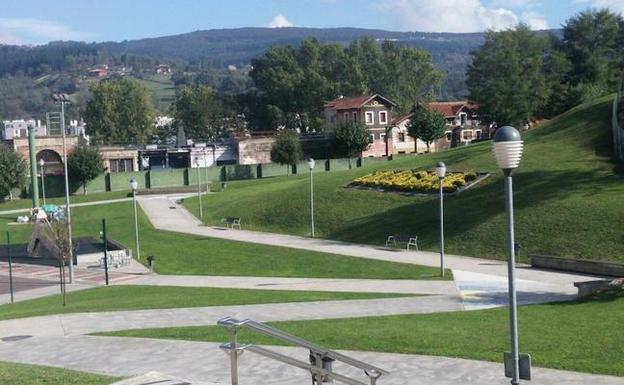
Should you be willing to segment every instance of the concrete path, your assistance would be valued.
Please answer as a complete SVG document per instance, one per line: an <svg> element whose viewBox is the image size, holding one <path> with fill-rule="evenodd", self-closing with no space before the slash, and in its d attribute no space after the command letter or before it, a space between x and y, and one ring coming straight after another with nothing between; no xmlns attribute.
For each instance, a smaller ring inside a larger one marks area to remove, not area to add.
<svg viewBox="0 0 624 385"><path fill-rule="evenodd" d="M70 207L79 207L97 205L116 203L124 202L132 200L131 196L130 198L121 198L104 200L87 202L77 203L70 203ZM0 211L0 215L5 215L18 214L28 212L32 209L30 208L21 208L17 209ZM66 206L64 204L60 205L61 206Z"/></svg>
<svg viewBox="0 0 624 385"><path fill-rule="evenodd" d="M267 290L319 291L346 292L379 292L413 294L450 295L460 295L454 281L381 280L367 279L329 279L307 278L261 277L233 276L196 276L174 275L158 275L154 274L135 279L123 284L140 285L229 288Z"/></svg>
<svg viewBox="0 0 624 385"><path fill-rule="evenodd" d="M434 252L393 250L386 248L321 239L315 239L296 236L241 230L232 230L216 227L205 226L179 203L177 196L158 196L147 199L139 197L139 203L155 228L175 232L246 242L308 250L380 260L423 265L435 267L439 266L439 254ZM445 257L446 266L454 271L455 281L460 292L466 299L468 308L480 308L504 305L506 301L507 285L506 286L507 266L503 261L449 255ZM596 279L595 277L576 274L571 274L533 269L527 265L519 264L517 271L519 290L518 296L520 303L533 303L573 299L577 291L573 286L574 282Z"/></svg>
<svg viewBox="0 0 624 385"><path fill-rule="evenodd" d="M12 342L0 343L0 360L6 361L29 362L35 364L55 366L118 376L131 376L153 371L163 372L169 375L187 379L196 384L230 384L228 358L214 343L107 337L77 336L62 339L52 338L35 338ZM345 351L343 353L386 369L391 373L378 381L378 385L509 385L509 380L504 377L502 364L470 360L414 355ZM310 383L310 373L247 352L240 357L239 373L241 385L300 385ZM615 377L593 375L547 369L534 368L532 385L624 385L624 379ZM308 352L304 349L281 347L269 347L270 349L303 361L308 360ZM343 373L351 375L366 383L366 378L361 371L347 369L337 364L335 368Z"/></svg>

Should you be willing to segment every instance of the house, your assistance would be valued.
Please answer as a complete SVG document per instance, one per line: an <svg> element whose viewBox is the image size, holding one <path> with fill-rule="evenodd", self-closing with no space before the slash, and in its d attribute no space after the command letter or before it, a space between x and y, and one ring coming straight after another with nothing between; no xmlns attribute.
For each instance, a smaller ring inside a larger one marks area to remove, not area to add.
<svg viewBox="0 0 624 385"><path fill-rule="evenodd" d="M413 113L410 113L399 117L393 122L392 137L393 149L392 154L402 154L417 153L419 154L427 152L427 146L425 142L419 139L415 139L408 134L408 126ZM429 151L433 152L438 149L437 142L430 143Z"/></svg>
<svg viewBox="0 0 624 385"><path fill-rule="evenodd" d="M94 78L100 78L108 76L108 66L106 65L99 65L92 68L87 71L88 76Z"/></svg>
<svg viewBox="0 0 624 385"><path fill-rule="evenodd" d="M171 68L169 65L165 64L160 64L156 66L154 70L156 74L170 74L171 72Z"/></svg>
<svg viewBox="0 0 624 385"><path fill-rule="evenodd" d="M371 136L371 144L368 149L363 152L361 156L368 157L379 157L393 154L393 144L391 138L386 142L386 137L392 129L392 120L397 104L394 102L378 94L348 98L340 97L328 102L324 105L324 111L326 127L330 129L334 129L340 125L351 122L362 122L368 129Z"/></svg>
<svg viewBox="0 0 624 385"><path fill-rule="evenodd" d="M30 126L35 129L35 136L47 136L47 129L46 125L42 125L40 120L36 120L32 119L28 120L20 119L18 120L4 121L4 128L2 134L2 140L11 140L15 138L28 138L28 127Z"/></svg>
<svg viewBox="0 0 624 385"><path fill-rule="evenodd" d="M467 101L453 101L449 102L434 102L428 103L428 107L442 114L446 120L447 128L445 137L441 144L450 147L455 147L461 145L468 144L473 141L481 139L486 132L480 121L478 114L478 105Z"/></svg>

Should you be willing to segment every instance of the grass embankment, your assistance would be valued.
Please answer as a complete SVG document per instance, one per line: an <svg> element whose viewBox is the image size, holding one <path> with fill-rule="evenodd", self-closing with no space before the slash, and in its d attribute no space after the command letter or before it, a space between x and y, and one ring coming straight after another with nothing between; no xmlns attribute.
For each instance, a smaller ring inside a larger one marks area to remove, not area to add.
<svg viewBox="0 0 624 385"><path fill-rule="evenodd" d="M440 279L438 269L428 267L343 256L303 250L216 239L157 230L152 227L145 215L141 212L139 221L140 231L141 253L143 260L149 255L156 255L156 272L164 274L296 277L333 278L408 279ZM132 202L124 202L105 205L79 207L72 210L73 229L75 238L88 236L99 239L102 218L106 218L108 238L117 240L134 249L134 228ZM31 225L7 225L15 219L14 215L0 217L0 247L4 247L6 230L11 231L13 243L28 242L31 232Z"/></svg>
<svg viewBox="0 0 624 385"><path fill-rule="evenodd" d="M509 351L508 308L498 308L477 311L333 320L280 322L269 323L276 327L329 348L455 357L500 362L504 351ZM519 307L520 343L521 352L530 352L534 366L624 376L624 362L622 358L624 339L624 330L619 326L624 309L624 296L585 301L523 306ZM224 342L228 340L225 328L212 327L197 327L133 330L106 334L119 336L176 339L198 341ZM240 334L239 343L281 344L276 340L244 329Z"/></svg>
<svg viewBox="0 0 624 385"><path fill-rule="evenodd" d="M44 366L20 364L16 363L0 362L0 384L13 385L61 385L106 385L120 380L123 378L118 378L69 370Z"/></svg>
<svg viewBox="0 0 624 385"><path fill-rule="evenodd" d="M624 177L616 174L610 158L610 141L611 97L580 106L523 134L526 150L519 169L514 173L516 238L522 247L520 252L523 259L530 253L624 261L624 240L621 230L624 226ZM429 155L397 157L394 161L381 161L359 169L315 173L315 208L316 234L324 238L381 245L390 233L418 234L421 248L428 250L438 250L438 201L434 198L405 197L396 194L356 190L344 187L356 178L376 170L415 168L432 169L438 161L445 161L450 171L473 171L492 172L492 176L473 189L445 200L445 225L447 253L496 258L504 257L505 218L502 175L493 158L490 141ZM309 233L309 178L306 174L228 183L227 191L208 196L205 200L204 218L208 224L218 224L222 217L241 216L246 229L302 235ZM185 205L197 213L197 199L187 199Z"/></svg>
<svg viewBox="0 0 624 385"><path fill-rule="evenodd" d="M404 297L409 295L385 293L320 292L236 289L181 287L153 286L110 286L67 293L67 306L61 307L61 297L57 295L9 304L0 306L0 320L12 319L55 314L151 309L162 309L217 306L296 302L340 300L353 300L377 298L387 298Z"/></svg>

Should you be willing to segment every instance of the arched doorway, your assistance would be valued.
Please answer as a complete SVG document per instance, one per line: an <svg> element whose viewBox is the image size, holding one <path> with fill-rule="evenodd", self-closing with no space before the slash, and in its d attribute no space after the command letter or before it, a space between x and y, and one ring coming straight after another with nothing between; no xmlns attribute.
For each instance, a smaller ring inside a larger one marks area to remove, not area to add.
<svg viewBox="0 0 624 385"><path fill-rule="evenodd" d="M36 160L38 165L41 159L43 159L45 163L45 175L58 175L63 174L63 164L61 156L56 151L48 149L40 150L36 155Z"/></svg>

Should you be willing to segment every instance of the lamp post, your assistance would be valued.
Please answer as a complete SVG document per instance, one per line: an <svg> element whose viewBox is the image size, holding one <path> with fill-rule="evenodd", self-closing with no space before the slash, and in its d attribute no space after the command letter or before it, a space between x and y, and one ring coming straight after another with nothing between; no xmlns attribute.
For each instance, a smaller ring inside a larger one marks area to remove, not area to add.
<svg viewBox="0 0 624 385"><path fill-rule="evenodd" d="M440 273L443 278L445 273L444 260L444 214L443 191L443 181L445 177L447 169L443 162L438 162L436 166L436 174L438 178L439 184L440 221Z"/></svg>
<svg viewBox="0 0 624 385"><path fill-rule="evenodd" d="M43 203L44 207L46 205L45 186L45 161L41 158L38 163L39 163L40 169L41 178L42 190L42 195Z"/></svg>
<svg viewBox="0 0 624 385"><path fill-rule="evenodd" d="M512 173L513 169L517 168L522 157L523 145L520 134L514 127L505 126L498 129L493 139L493 150L498 166L503 170L505 190L508 234L507 241L508 265L508 287L510 318L511 350L512 360L511 385L519 385L519 358L518 335L517 308L517 303L515 283L515 263L513 202Z"/></svg>
<svg viewBox="0 0 624 385"><path fill-rule="evenodd" d="M134 214L135 230L135 240L136 252L137 260L140 260L140 246L139 242L138 221L137 209L136 198L136 191L138 187L138 182L133 177L129 182L130 187L132 191L133 201Z"/></svg>
<svg viewBox="0 0 624 385"><path fill-rule="evenodd" d="M314 239L315 235L314 212L314 200L313 177L313 170L315 166L315 161L312 157L308 160L308 164L310 172L310 206L311 228L311 235Z"/></svg>
<svg viewBox="0 0 624 385"><path fill-rule="evenodd" d="M198 190L199 210L200 219L203 219L202 196L201 198L201 178L200 165L199 158L195 158L195 163L197 170L197 176Z"/></svg>
<svg viewBox="0 0 624 385"><path fill-rule="evenodd" d="M70 259L69 270L69 283L72 284L74 279L74 264L72 240L71 211L70 207L69 192L68 170L66 137L65 124L65 104L71 102L66 94L54 94L52 97L55 103L61 104L60 128L62 135L63 153L64 175L65 184L66 218L68 237Z"/></svg>

